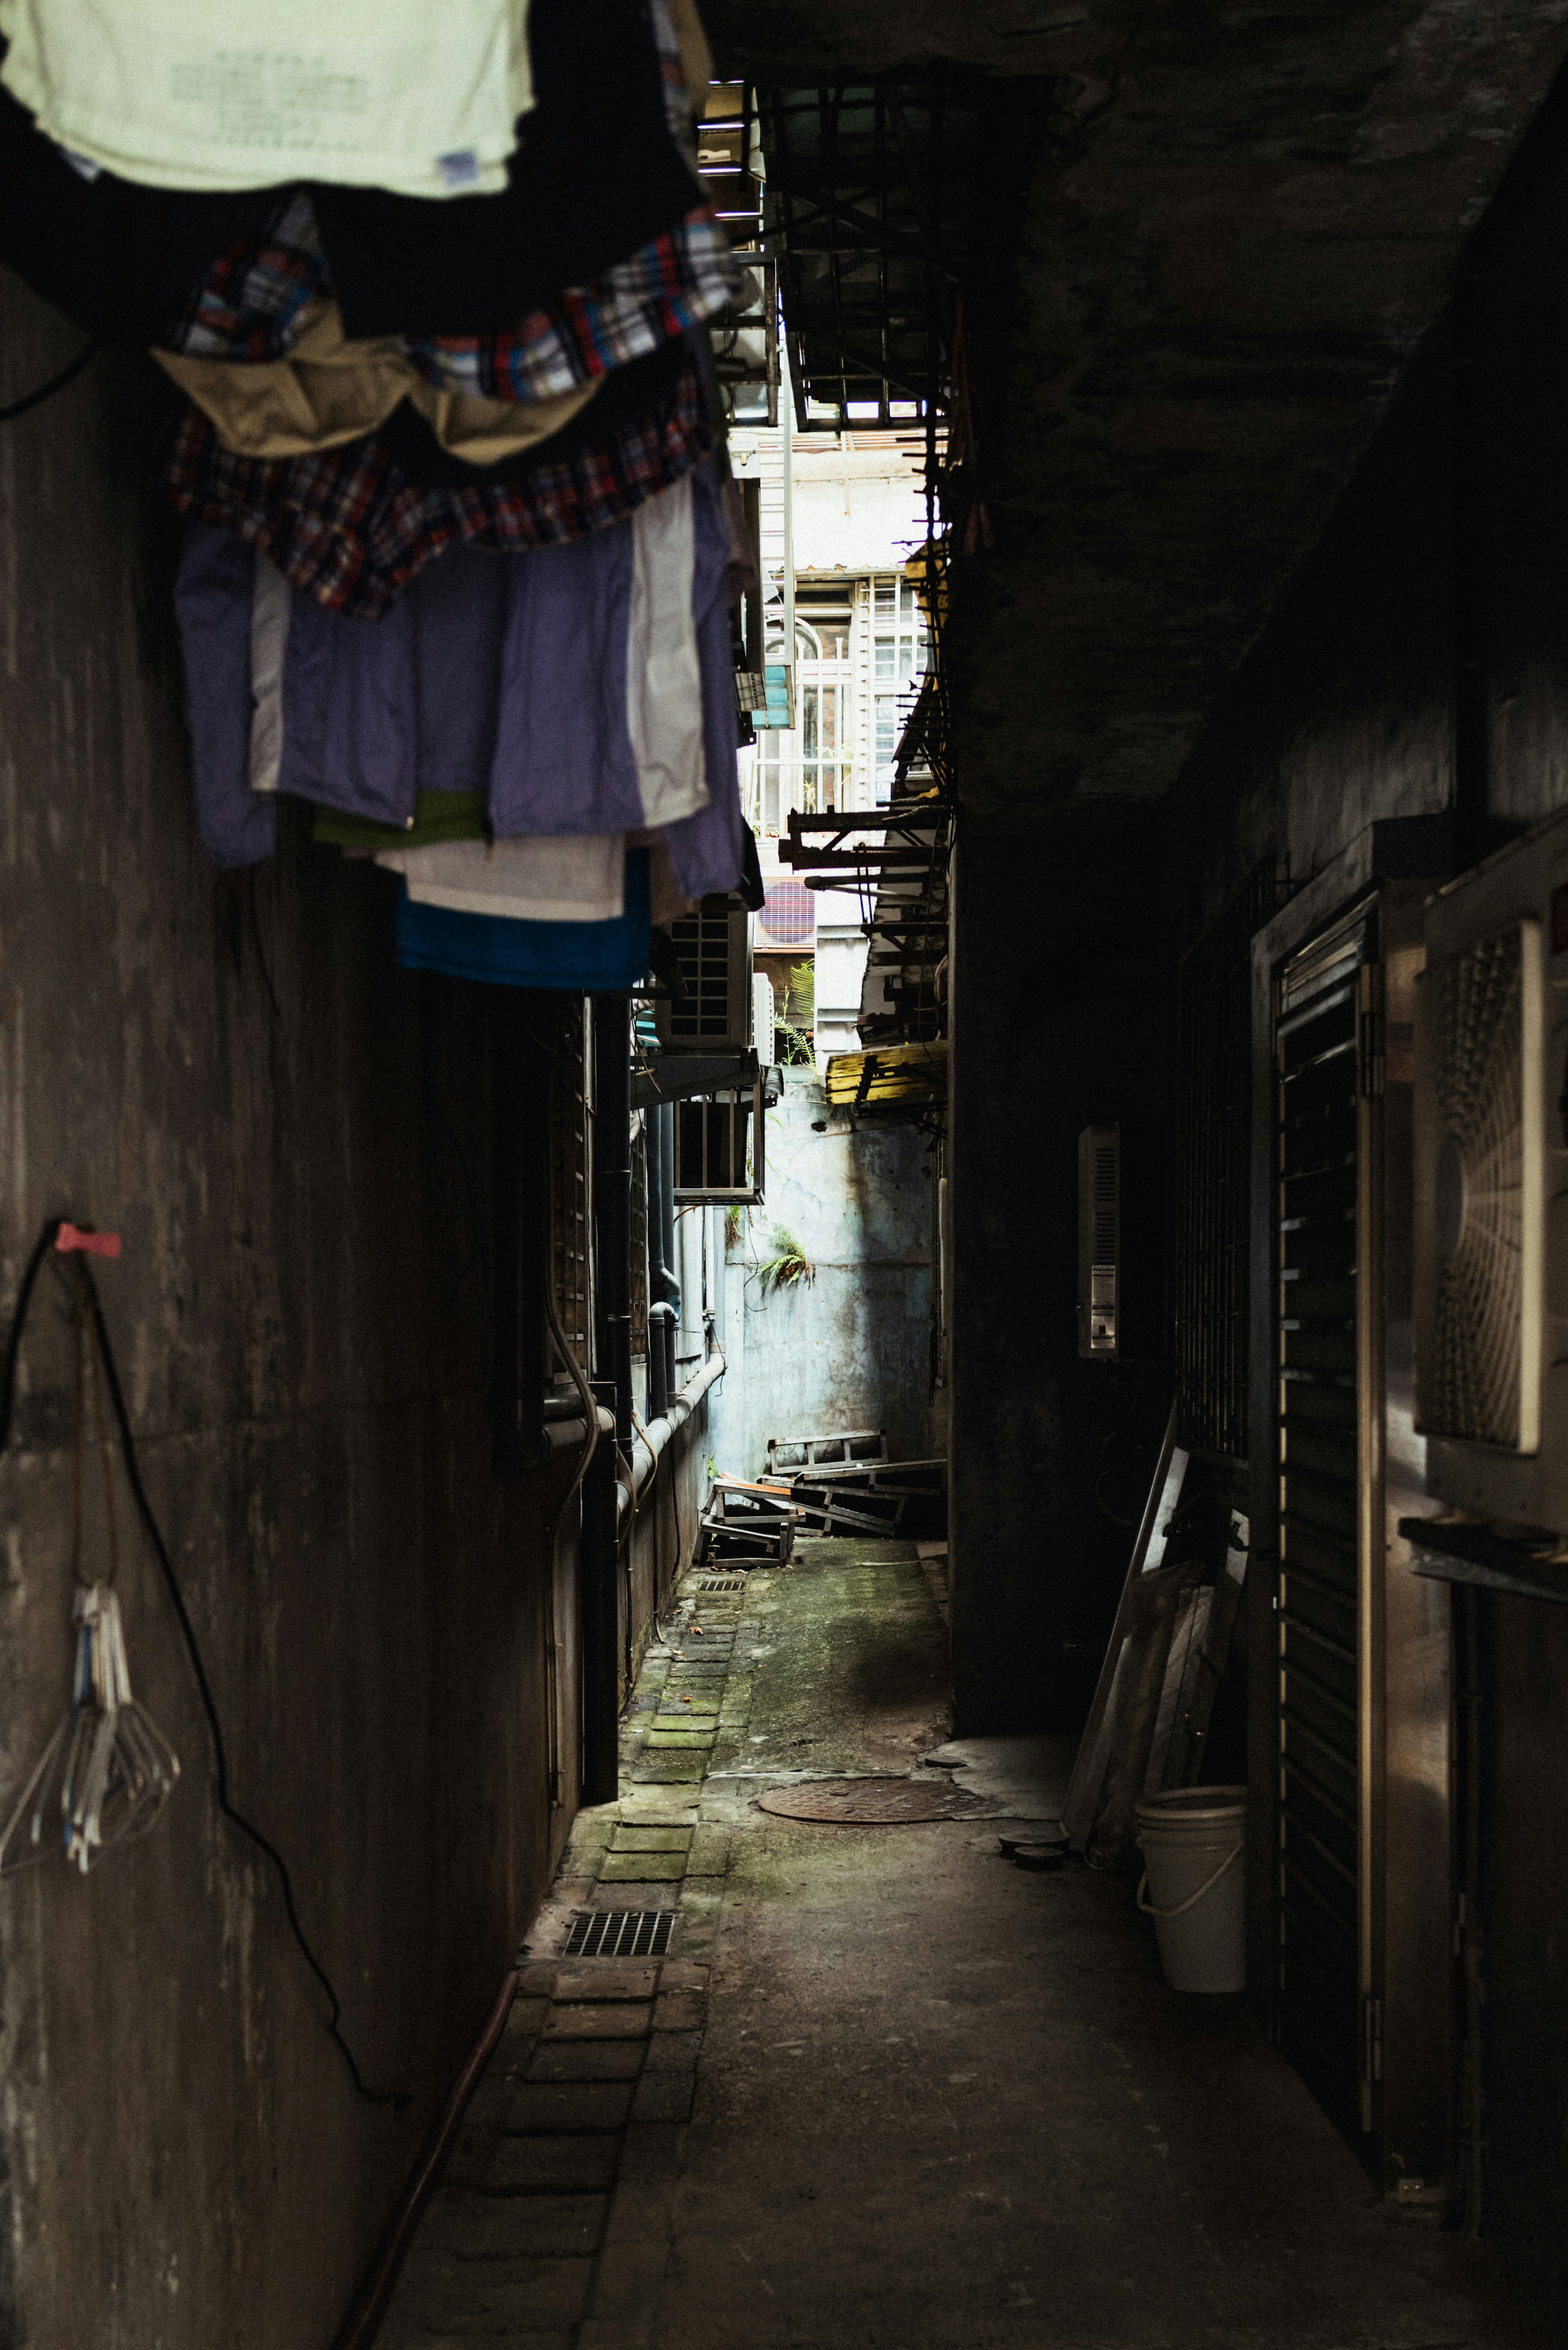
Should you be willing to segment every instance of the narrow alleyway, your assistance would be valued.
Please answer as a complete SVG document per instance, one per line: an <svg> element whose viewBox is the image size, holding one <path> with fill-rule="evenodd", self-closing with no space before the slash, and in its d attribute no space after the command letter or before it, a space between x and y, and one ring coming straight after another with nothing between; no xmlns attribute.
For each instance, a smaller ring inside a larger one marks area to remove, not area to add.
<svg viewBox="0 0 1568 2350"><path fill-rule="evenodd" d="M1002 1859L992 1814L898 1826L822 1826L759 1811L762 1790L809 1775L909 1773L942 1739L943 1631L929 1573L910 1544L805 1543L792 1566L718 1592L692 1575L647 1664L628 1718L620 1802L582 1814L551 1899L535 1921L510 2024L414 2248L380 2338L385 2350L431 2350L476 2339L533 2350L1520 2350L1532 2339L1496 2303L1487 2253L1439 2230L1435 2214L1381 2202L1295 2074L1262 2042L1241 2001L1182 1999L1166 1990L1128 1881L1084 1871L1029 1874ZM601 1909L674 1911L668 1957L565 1958L573 1918Z"/></svg>

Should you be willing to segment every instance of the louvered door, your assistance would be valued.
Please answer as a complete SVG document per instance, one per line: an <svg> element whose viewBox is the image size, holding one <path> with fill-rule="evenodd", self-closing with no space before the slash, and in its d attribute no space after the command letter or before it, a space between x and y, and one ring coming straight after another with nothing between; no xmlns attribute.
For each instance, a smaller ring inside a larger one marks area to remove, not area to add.
<svg viewBox="0 0 1568 2350"><path fill-rule="evenodd" d="M1290 958L1279 976L1275 1027L1278 1239L1278 1834L1276 2013L1282 2044L1330 2114L1351 2135L1372 2130L1378 2061L1369 1889L1374 1825L1370 1532L1378 1503L1378 1364L1371 1360L1381 1323L1375 1263L1378 1132L1373 1062L1374 913L1366 909Z"/></svg>

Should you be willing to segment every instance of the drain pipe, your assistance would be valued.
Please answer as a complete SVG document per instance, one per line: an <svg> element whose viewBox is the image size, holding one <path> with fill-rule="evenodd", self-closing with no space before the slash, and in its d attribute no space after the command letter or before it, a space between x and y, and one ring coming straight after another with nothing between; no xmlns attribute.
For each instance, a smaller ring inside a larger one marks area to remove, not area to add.
<svg viewBox="0 0 1568 2350"><path fill-rule="evenodd" d="M667 1411L650 1421L645 1431L637 1434L631 1446L626 1449L621 1467L630 1466L631 1484L621 1473L617 1487L618 1519L623 1521L631 1510L634 1495L641 1493L652 1477L659 1459L673 1436L682 1427L726 1369L726 1357L718 1347L680 1390L670 1399Z"/></svg>
<svg viewBox="0 0 1568 2350"><path fill-rule="evenodd" d="M631 1174L630 1035L628 996L607 996L595 999L593 1020L596 1098L594 1130L594 1178L600 1357L614 1382L613 1406L618 1441L625 1444L632 1430L630 1218Z"/></svg>
<svg viewBox="0 0 1568 2350"><path fill-rule="evenodd" d="M676 1336L681 1292L673 1270L674 1239L674 1104L658 1102L649 1110L651 1124L648 1159L649 1180L649 1358L650 1404L655 1417L662 1416L674 1394Z"/></svg>

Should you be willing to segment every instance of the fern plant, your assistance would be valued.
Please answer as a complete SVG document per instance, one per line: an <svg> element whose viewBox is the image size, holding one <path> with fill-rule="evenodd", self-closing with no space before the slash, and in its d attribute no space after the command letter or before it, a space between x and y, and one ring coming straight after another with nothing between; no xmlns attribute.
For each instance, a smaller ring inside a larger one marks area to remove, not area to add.
<svg viewBox="0 0 1568 2350"><path fill-rule="evenodd" d="M759 1262L757 1268L761 1286L764 1295L814 1284L816 1268L807 1258L798 1240L787 1228L774 1224L772 1235L774 1250L773 1255Z"/></svg>

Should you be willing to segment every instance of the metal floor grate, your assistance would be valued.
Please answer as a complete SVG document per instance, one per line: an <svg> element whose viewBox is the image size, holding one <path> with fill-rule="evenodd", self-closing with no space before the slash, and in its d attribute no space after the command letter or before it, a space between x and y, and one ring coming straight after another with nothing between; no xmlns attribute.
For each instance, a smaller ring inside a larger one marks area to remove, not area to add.
<svg viewBox="0 0 1568 2350"><path fill-rule="evenodd" d="M667 1954L676 1913L671 1909L615 1910L576 1913L565 1950L567 1957L660 1957Z"/></svg>
<svg viewBox="0 0 1568 2350"><path fill-rule="evenodd" d="M700 1577L695 1586L698 1592L704 1594L740 1593L745 1589L745 1576L738 1575L713 1575Z"/></svg>

